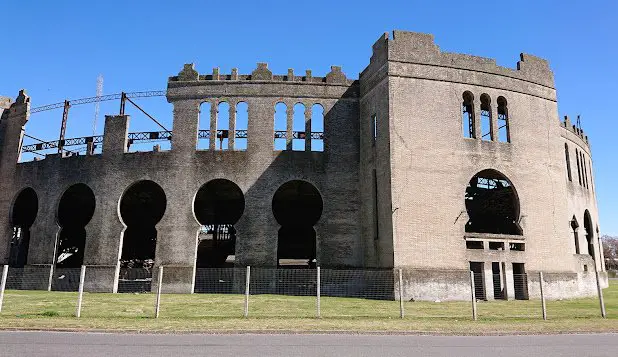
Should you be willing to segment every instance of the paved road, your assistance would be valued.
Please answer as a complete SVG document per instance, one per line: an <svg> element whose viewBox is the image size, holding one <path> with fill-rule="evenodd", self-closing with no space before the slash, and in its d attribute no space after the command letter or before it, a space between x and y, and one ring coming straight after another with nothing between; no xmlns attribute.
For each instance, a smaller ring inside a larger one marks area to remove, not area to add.
<svg viewBox="0 0 618 357"><path fill-rule="evenodd" d="M64 357L85 356L129 356L133 357L174 356L188 357L193 356L336 356L340 357L351 356L489 356L493 357L508 356L541 356L545 357L562 356L592 357L597 356L618 356L618 335L606 334L582 335L463 337L451 336L352 335L183 335L80 333L31 332L0 332L0 356L60 356Z"/></svg>

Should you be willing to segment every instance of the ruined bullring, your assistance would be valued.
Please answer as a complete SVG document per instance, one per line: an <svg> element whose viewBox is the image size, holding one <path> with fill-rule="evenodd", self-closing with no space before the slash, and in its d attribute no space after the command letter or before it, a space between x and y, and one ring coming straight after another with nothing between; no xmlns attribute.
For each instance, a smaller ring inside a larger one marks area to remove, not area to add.
<svg viewBox="0 0 618 357"><path fill-rule="evenodd" d="M28 95L22 91L15 101L2 100L0 175L1 261L27 270L50 272L50 287L64 269L88 265L91 276L85 288L92 291L126 291L126 268L141 268L148 277L154 267L165 266L165 289L172 292L195 292L200 269L253 266L283 269L376 269L403 272L403 294L406 299L467 299L472 270L477 297L487 299L522 299L538 295L535 271L552 272L553 298L593 295L597 275L607 285L600 244L590 145L581 127L559 119L553 75L546 61L523 53L516 69L502 68L489 59L440 51L430 35L397 31L378 38L368 65L356 80L350 79L335 65L325 77L314 77L311 72L274 75L263 62L249 74L198 73L192 65L185 65L177 75L169 78L165 96L173 108L173 127L154 132L129 133L130 118L123 110L140 93L119 94L120 114L106 116L104 135L24 144L24 130L32 112ZM169 151L158 146L143 152L129 151L138 141L170 143ZM38 160L22 161L23 153L45 152ZM62 102L65 116L80 101Z"/></svg>

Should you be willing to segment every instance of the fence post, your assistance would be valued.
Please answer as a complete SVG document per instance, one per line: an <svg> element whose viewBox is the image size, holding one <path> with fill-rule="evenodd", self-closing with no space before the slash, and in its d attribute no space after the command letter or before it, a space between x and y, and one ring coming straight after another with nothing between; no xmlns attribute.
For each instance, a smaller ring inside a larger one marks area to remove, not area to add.
<svg viewBox="0 0 618 357"><path fill-rule="evenodd" d="M85 279L86 265L82 265L81 267L80 274L80 278L78 292L78 300L76 313L76 317L79 318L81 315L81 310L83 297L84 281Z"/></svg>
<svg viewBox="0 0 618 357"><path fill-rule="evenodd" d="M543 320L547 320L546 303L545 297L544 294L544 287L543 272L539 272L540 295L541 297L542 314Z"/></svg>
<svg viewBox="0 0 618 357"><path fill-rule="evenodd" d="M250 278L250 266L246 266L246 272L245 293L245 298L244 313L244 317L247 318L248 317L249 309L249 298Z"/></svg>
<svg viewBox="0 0 618 357"><path fill-rule="evenodd" d="M8 276L8 271L9 267L8 265L4 265L3 269L2 276L0 283L0 312L2 311L3 301L7 278Z"/></svg>
<svg viewBox="0 0 618 357"><path fill-rule="evenodd" d="M404 306L403 297L403 285L402 270L401 267L398 271L399 297L400 313L400 317L402 320L405 316Z"/></svg>
<svg viewBox="0 0 618 357"><path fill-rule="evenodd" d="M595 271L597 290L600 305L601 313L602 318L606 318L606 312L604 302L603 293L600 285L599 272L597 268L596 267L596 261L595 264Z"/></svg>
<svg viewBox="0 0 618 357"><path fill-rule="evenodd" d="M321 274L320 266L317 266L317 274L316 295L316 316L317 318L321 318Z"/></svg>
<svg viewBox="0 0 618 357"><path fill-rule="evenodd" d="M475 288L475 283L474 272L470 270L470 278L471 290L472 306L472 310L473 320L477 321L477 306Z"/></svg>
<svg viewBox="0 0 618 357"><path fill-rule="evenodd" d="M48 286L47 290L49 293L52 289L52 286L54 270L54 264L53 262L50 266L50 268L48 280Z"/></svg>
<svg viewBox="0 0 618 357"><path fill-rule="evenodd" d="M163 266L159 266L158 273L158 279L156 300L155 307L155 318L159 318L160 306L160 300L162 288L163 276Z"/></svg>

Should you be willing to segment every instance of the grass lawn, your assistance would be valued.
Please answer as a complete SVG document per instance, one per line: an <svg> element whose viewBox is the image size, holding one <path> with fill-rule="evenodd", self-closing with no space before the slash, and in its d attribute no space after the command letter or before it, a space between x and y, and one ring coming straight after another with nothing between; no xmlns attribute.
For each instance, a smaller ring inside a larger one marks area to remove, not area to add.
<svg viewBox="0 0 618 357"><path fill-rule="evenodd" d="M473 334L583 332L618 332L618 281L613 280L604 294L608 319L601 319L597 298L578 299L547 302L548 321L542 321L540 300L478 302L479 321L471 321L471 302L405 302L405 319L399 319L399 302L346 298L323 297L321 301L322 319L316 319L316 298L272 295L251 295L250 300L249 318L243 318L244 295L195 294L189 295L166 294L162 296L159 319L153 318L155 294L116 294L84 293L81 319L74 317L78 293L35 291L6 291L0 319L0 329L74 329L157 332L185 331L190 332L275 331L362 331Z"/></svg>

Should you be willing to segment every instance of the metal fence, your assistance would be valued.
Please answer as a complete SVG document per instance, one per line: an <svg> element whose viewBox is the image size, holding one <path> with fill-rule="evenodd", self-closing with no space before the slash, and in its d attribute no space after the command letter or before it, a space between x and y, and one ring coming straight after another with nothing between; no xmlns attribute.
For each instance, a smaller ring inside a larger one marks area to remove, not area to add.
<svg viewBox="0 0 618 357"><path fill-rule="evenodd" d="M121 268L110 277L109 268L104 279L97 267L54 269L48 266L13 268L4 266L0 289L0 315L21 316L48 316L108 318L138 317L187 318L220 317L295 318L334 317L475 319L511 319L515 318L548 319L581 318L607 316L618 318L618 306L612 306L606 311L602 292L596 279L588 279L587 292L596 292L596 296L576 299L560 299L569 283L562 273L514 274L508 280L506 274L494 274L470 273L468 285L468 301L444 301L436 300L420 301L409 298L413 286L407 286L400 270L347 270L325 269L223 268L201 268L196 270L193 284L178 283L178 269L159 267L154 270L138 268ZM612 303L618 300L618 281L612 281L607 293ZM109 286L117 286L117 293L110 292ZM444 281L435 286L445 286L452 283ZM195 293L176 293L188 290Z"/></svg>

